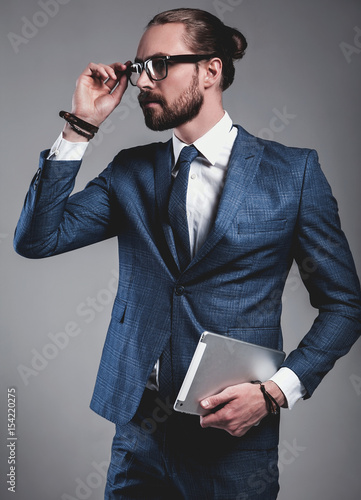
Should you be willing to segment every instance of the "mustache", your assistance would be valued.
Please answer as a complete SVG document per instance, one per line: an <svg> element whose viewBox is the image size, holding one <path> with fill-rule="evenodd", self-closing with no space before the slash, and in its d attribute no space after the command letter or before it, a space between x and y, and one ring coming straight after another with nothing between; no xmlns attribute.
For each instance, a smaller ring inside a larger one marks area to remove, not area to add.
<svg viewBox="0 0 361 500"><path fill-rule="evenodd" d="M156 102L162 105L165 105L166 103L165 99L163 97L151 92L152 91L144 91L139 93L138 98L139 104L141 104L145 102Z"/></svg>

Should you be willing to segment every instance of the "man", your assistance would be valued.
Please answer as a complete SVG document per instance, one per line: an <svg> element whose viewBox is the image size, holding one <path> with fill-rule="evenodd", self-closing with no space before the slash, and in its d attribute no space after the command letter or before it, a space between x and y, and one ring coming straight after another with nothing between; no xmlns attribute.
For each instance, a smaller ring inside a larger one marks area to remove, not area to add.
<svg viewBox="0 0 361 500"><path fill-rule="evenodd" d="M31 259L54 255L116 236L119 244L119 285L91 404L92 409L117 424L105 495L107 499L275 499L278 492L277 450L279 417L278 407L292 407L299 398L308 398L339 357L347 353L360 334L360 288L350 251L340 228L336 203L321 171L314 151L292 148L253 137L231 121L222 104L222 92L234 81L233 61L242 57L247 44L242 34L226 26L211 14L195 9L178 9L159 14L150 22L141 40L134 63L90 64L79 77L73 99L72 114L62 113L68 123L52 149L41 154L40 168L32 182L15 235L15 249ZM320 310L317 319L297 349L290 353L280 370L262 386L250 383L233 386L201 402L211 412L202 418L173 412L171 406L177 394L202 331L207 330L275 349L283 347L280 323L282 290L293 259L298 263L313 306ZM154 130L175 129L171 140L121 151L109 166L82 191L69 198L86 144L121 100L129 79L140 89L139 99L147 126ZM302 271L305 264L313 269L307 275ZM266 474L269 481L257 481Z"/></svg>

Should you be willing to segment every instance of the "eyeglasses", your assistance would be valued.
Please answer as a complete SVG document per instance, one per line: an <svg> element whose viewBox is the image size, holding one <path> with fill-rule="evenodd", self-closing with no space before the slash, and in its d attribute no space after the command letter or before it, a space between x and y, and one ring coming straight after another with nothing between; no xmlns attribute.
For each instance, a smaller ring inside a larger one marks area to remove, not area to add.
<svg viewBox="0 0 361 500"><path fill-rule="evenodd" d="M129 66L128 72L130 83L134 86L136 86L142 72L145 70L148 77L153 81L160 81L164 79L168 76L168 62L188 63L192 63L207 59L214 57L212 54L203 54L199 55L191 54L186 55L164 56L158 56L152 57L143 62L136 62Z"/></svg>

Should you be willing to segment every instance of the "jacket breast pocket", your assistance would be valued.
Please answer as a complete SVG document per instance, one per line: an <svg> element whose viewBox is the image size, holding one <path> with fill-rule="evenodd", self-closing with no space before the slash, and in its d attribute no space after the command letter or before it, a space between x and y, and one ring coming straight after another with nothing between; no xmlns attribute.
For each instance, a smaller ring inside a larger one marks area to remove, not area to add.
<svg viewBox="0 0 361 500"><path fill-rule="evenodd" d="M271 219L263 219L242 222L238 220L238 235L241 247L249 248L253 258L253 266L258 266L259 271L268 274L276 266L285 259L290 247L292 239L292 231L288 223L287 219L283 218Z"/></svg>
<svg viewBox="0 0 361 500"><path fill-rule="evenodd" d="M287 219L274 219L270 220L263 220L248 222L238 222L238 233L249 233L253 234L258 233L272 233L282 231L286 228L287 223Z"/></svg>

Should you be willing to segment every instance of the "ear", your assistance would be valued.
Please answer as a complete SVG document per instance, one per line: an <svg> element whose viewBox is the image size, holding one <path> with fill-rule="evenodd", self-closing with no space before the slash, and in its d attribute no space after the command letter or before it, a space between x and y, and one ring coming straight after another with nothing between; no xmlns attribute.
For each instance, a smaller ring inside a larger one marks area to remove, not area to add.
<svg viewBox="0 0 361 500"><path fill-rule="evenodd" d="M217 57L215 57L208 61L204 65L204 71L205 69L203 80L204 88L209 88L213 86L218 83L219 85L222 75L222 67L223 67L221 59Z"/></svg>

